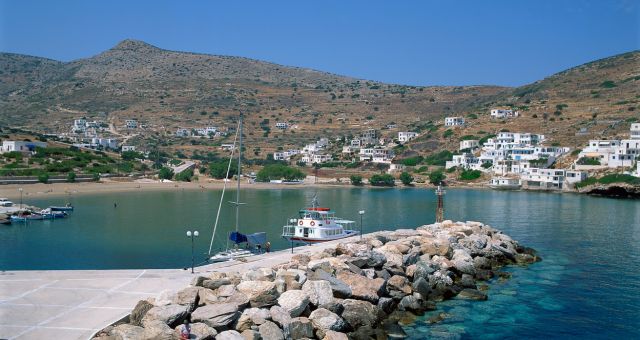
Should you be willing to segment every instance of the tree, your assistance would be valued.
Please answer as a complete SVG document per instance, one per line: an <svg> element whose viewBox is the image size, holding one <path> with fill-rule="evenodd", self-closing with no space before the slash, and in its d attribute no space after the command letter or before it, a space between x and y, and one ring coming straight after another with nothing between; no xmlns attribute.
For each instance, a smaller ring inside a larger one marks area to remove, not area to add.
<svg viewBox="0 0 640 340"><path fill-rule="evenodd" d="M183 171L178 174L176 174L175 179L178 181L190 182L194 174L193 169L188 169Z"/></svg>
<svg viewBox="0 0 640 340"><path fill-rule="evenodd" d="M478 170L463 170L460 174L460 175L459 179L462 180L468 181L477 179L481 177L482 172Z"/></svg>
<svg viewBox="0 0 640 340"><path fill-rule="evenodd" d="M414 179L408 172L402 172L400 176L400 179L402 183L406 186L410 186Z"/></svg>
<svg viewBox="0 0 640 340"><path fill-rule="evenodd" d="M141 153L134 151L124 151L126 152L122 152L121 155L122 160L129 161L137 159L143 159L144 157Z"/></svg>
<svg viewBox="0 0 640 340"><path fill-rule="evenodd" d="M169 168L165 167L161 168L158 174L160 180L161 179L165 179L169 180L173 178L174 174L173 170Z"/></svg>
<svg viewBox="0 0 640 340"><path fill-rule="evenodd" d="M38 181L42 183L48 183L49 179L49 175L45 173L38 175Z"/></svg>
<svg viewBox="0 0 640 340"><path fill-rule="evenodd" d="M395 185L395 181L394 177L388 174L379 175L377 174L375 175L374 175L369 179L369 183L374 186L393 186Z"/></svg>
<svg viewBox="0 0 640 340"><path fill-rule="evenodd" d="M446 177L442 171L440 170L436 170L438 171L431 172L429 175L429 182L434 185L439 185Z"/></svg>
<svg viewBox="0 0 640 340"><path fill-rule="evenodd" d="M73 183L74 181L75 183L76 178L76 174L73 172L69 172L67 176L67 182Z"/></svg>
<svg viewBox="0 0 640 340"><path fill-rule="evenodd" d="M256 177L256 181L261 182L267 182L271 180L279 180L283 179L287 181L291 181L296 180L303 179L306 177L304 173L298 169L294 168L281 164L271 164L264 167L257 173Z"/></svg>
<svg viewBox="0 0 640 340"><path fill-rule="evenodd" d="M226 177L228 166L228 161L220 161L216 162L209 163L209 172L212 177L218 179L222 179ZM226 178L232 178L237 172L237 164L232 164L229 170L229 176Z"/></svg>
<svg viewBox="0 0 640 340"><path fill-rule="evenodd" d="M362 176L358 175L351 175L350 178L351 184L357 186L362 185Z"/></svg>

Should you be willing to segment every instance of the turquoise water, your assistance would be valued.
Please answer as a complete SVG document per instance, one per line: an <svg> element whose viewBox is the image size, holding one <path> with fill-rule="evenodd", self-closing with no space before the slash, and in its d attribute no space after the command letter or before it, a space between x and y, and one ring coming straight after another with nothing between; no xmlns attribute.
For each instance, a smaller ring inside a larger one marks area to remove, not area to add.
<svg viewBox="0 0 640 340"><path fill-rule="evenodd" d="M489 301L483 302L452 300L439 304L437 313L445 312L448 317L442 322L430 325L425 322L432 314L422 317L406 328L413 340L427 337L480 338L640 338L640 201L624 200L546 193L450 189L445 197L446 217L455 220L478 220L500 229L522 243L538 250L544 260L529 267L510 267L511 280L490 282ZM0 226L0 269L67 269L154 268L185 267L191 262L190 242L184 233L188 230L199 230L201 235L196 241L196 254L203 254L207 251L219 196L219 191L176 191L172 192L139 192L30 200L26 203L41 206L70 202L78 208L69 219ZM360 221L356 211L364 209L364 231L418 226L434 220L435 197L432 190L346 188L317 190L321 205L333 207L342 217ZM286 248L288 243L279 238L282 224L300 208L309 203L316 189L243 190L243 201L249 203L241 209L241 229L248 232L266 230L274 248ZM225 202L222 217L221 236L233 227L233 208ZM224 247L224 241L220 240L215 248Z"/></svg>

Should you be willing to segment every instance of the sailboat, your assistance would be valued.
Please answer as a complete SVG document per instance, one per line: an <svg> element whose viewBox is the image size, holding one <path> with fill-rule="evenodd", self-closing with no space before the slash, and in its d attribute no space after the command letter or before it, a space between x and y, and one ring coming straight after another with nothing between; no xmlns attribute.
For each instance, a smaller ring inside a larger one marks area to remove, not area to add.
<svg viewBox="0 0 640 340"><path fill-rule="evenodd" d="M260 246L260 249L264 248L266 241L266 233L262 232L245 235L239 232L239 220L240 214L239 212L240 206L245 204L240 202L241 163L242 153L242 124L243 116L241 112L238 123L238 127L234 141L234 147L231 154L218 210L208 254L210 262L221 262L233 260L240 258L244 258L255 255L253 251L255 246ZM227 242L227 250L212 254L213 243L216 233L223 199L226 188L226 178L228 178L234 153L236 149L238 150L237 171L237 183L236 198L235 202L229 202L235 205L235 231L230 233ZM235 146L235 140L239 141L237 149ZM233 242L233 246L229 248L229 241ZM245 246L243 249L241 245Z"/></svg>

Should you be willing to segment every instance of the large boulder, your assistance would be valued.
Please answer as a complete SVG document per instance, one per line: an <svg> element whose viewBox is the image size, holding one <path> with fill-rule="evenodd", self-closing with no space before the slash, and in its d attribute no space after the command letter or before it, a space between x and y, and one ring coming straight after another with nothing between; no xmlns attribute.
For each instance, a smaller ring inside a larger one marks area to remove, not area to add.
<svg viewBox="0 0 640 340"><path fill-rule="evenodd" d="M287 339L293 339L312 338L314 337L313 330L313 326L311 322L308 318L304 317L296 317L283 327L284 331L284 334Z"/></svg>
<svg viewBox="0 0 640 340"><path fill-rule="evenodd" d="M211 279L205 280L202 282L202 286L209 289L214 290L220 287L220 286L227 285L231 284L231 280L229 278L223 277L225 278Z"/></svg>
<svg viewBox="0 0 640 340"><path fill-rule="evenodd" d="M339 243L336 247L336 254L339 255L359 256L359 255L368 251L372 249L372 245L365 243L360 243L351 242L347 243Z"/></svg>
<svg viewBox="0 0 640 340"><path fill-rule="evenodd" d="M143 316L142 323L144 324L149 321L158 320L164 323L173 328L181 323L187 317L188 313L188 307L186 306L172 304L170 305L160 306L156 306L148 310L144 317Z"/></svg>
<svg viewBox="0 0 640 340"><path fill-rule="evenodd" d="M173 296L172 303L180 305L184 305L188 307L188 312L192 312L198 306L200 298L199 297L200 291L205 289L201 287L188 287L179 291Z"/></svg>
<svg viewBox="0 0 640 340"><path fill-rule="evenodd" d="M421 244L420 248L423 254L435 255L444 256L450 256L452 251L450 241L445 238L437 238L430 242Z"/></svg>
<svg viewBox="0 0 640 340"><path fill-rule="evenodd" d="M323 308L319 308L311 313L309 317L311 321L313 326L317 331L317 336L321 338L325 337L326 331L330 330L337 331L341 331L345 329L347 325L345 321L341 317L334 313L328 310Z"/></svg>
<svg viewBox="0 0 640 340"><path fill-rule="evenodd" d="M333 257L321 258L323 259L311 260L308 264L308 269L314 271L320 269L328 273L333 273L340 270L349 270L349 268L344 262L339 259Z"/></svg>
<svg viewBox="0 0 640 340"><path fill-rule="evenodd" d="M338 279L325 271L320 269L313 272L308 272L308 280L322 280L327 281L330 285L333 292L334 297L342 298L346 298L351 297L352 292L350 287L344 282Z"/></svg>
<svg viewBox="0 0 640 340"><path fill-rule="evenodd" d="M243 281L235 288L241 293L245 295L249 299L251 307L264 307L273 305L277 302L278 294L275 283L266 281Z"/></svg>
<svg viewBox="0 0 640 340"><path fill-rule="evenodd" d="M177 335L173 329L163 322L158 320L152 320L144 323L144 330L141 336L141 339L166 340L175 340Z"/></svg>
<svg viewBox="0 0 640 340"><path fill-rule="evenodd" d="M327 331L322 339L323 340L347 340L349 339L347 335L345 333L334 331Z"/></svg>
<svg viewBox="0 0 640 340"><path fill-rule="evenodd" d="M317 306L329 303L334 300L333 293L330 283L328 281L320 280L307 280L302 287L302 291L308 295L310 303L315 306Z"/></svg>
<svg viewBox="0 0 640 340"><path fill-rule="evenodd" d="M389 295L390 296L395 299L398 300L402 299L404 296L412 294L413 291L408 279L406 277L398 275L393 275L387 282L386 288Z"/></svg>
<svg viewBox="0 0 640 340"><path fill-rule="evenodd" d="M307 307L309 303L309 295L305 292L301 290L290 290L282 293L278 299L278 305L284 308L290 313L291 317L297 317L301 315Z"/></svg>
<svg viewBox="0 0 640 340"><path fill-rule="evenodd" d="M454 249L452 258L453 266L457 270L462 273L471 275L475 275L475 269L472 256L465 250L463 249Z"/></svg>
<svg viewBox="0 0 640 340"><path fill-rule="evenodd" d="M287 310L280 306L272 306L269 311L270 313L271 319L282 327L283 327L290 322L291 322L292 318Z"/></svg>
<svg viewBox="0 0 640 340"><path fill-rule="evenodd" d="M417 278L423 278L427 280L428 280L429 276L435 272L436 270L432 265L426 262L422 261L419 261L415 264L416 266L413 276L413 278L414 282Z"/></svg>
<svg viewBox="0 0 640 340"><path fill-rule="evenodd" d="M346 299L341 302L344 308L341 317L354 329L364 326L375 327L380 318L380 310L374 305L367 301L356 300L352 299Z"/></svg>
<svg viewBox="0 0 640 340"><path fill-rule="evenodd" d="M368 301L376 304L380 296L384 294L385 280L380 278L374 279L370 279L366 277L348 272L341 272L337 274L337 278L347 284L351 290L352 297Z"/></svg>
<svg viewBox="0 0 640 340"><path fill-rule="evenodd" d="M144 328L136 326L129 324L122 324L115 327L110 331L109 330L109 335L117 340L136 340L141 339L144 332Z"/></svg>
<svg viewBox="0 0 640 340"><path fill-rule="evenodd" d="M459 298L471 300L478 300L480 301L487 300L487 295L484 293L478 290L469 288L464 288L458 295Z"/></svg>
<svg viewBox="0 0 640 340"><path fill-rule="evenodd" d="M262 339L267 340L284 340L284 335L282 331L275 323L268 321L263 324L259 326L259 332Z"/></svg>
<svg viewBox="0 0 640 340"><path fill-rule="evenodd" d="M217 335L215 339L218 340L245 340L245 338L238 332L234 330L229 330L221 332Z"/></svg>
<svg viewBox="0 0 640 340"><path fill-rule="evenodd" d="M213 328L203 323L199 323L194 323L190 324L190 340L214 340L218 332ZM176 334L180 334L181 328L184 326L180 325L175 328Z"/></svg>
<svg viewBox="0 0 640 340"><path fill-rule="evenodd" d="M269 268L256 268L258 269L253 269L246 272L242 274L242 281L273 281L275 277L275 273L273 269Z"/></svg>
<svg viewBox="0 0 640 340"><path fill-rule="evenodd" d="M201 322L211 327L218 328L225 327L236 321L240 315L238 308L234 303L221 303L219 304L206 305L196 309L191 316L192 321L197 322Z"/></svg>
<svg viewBox="0 0 640 340"><path fill-rule="evenodd" d="M412 290L420 294L424 297L427 298L431 292L431 287L425 278L419 277L413 282L412 286Z"/></svg>
<svg viewBox="0 0 640 340"><path fill-rule="evenodd" d="M142 326L142 320L148 311L155 306L149 302L145 300L140 300L136 305L132 311L129 318L131 324L135 326Z"/></svg>

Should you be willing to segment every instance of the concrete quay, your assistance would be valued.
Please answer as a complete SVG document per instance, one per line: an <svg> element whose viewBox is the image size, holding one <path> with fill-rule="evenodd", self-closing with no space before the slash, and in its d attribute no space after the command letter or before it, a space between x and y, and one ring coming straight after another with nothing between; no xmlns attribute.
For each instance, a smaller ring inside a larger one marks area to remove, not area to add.
<svg viewBox="0 0 640 340"><path fill-rule="evenodd" d="M151 297L156 297L164 290L177 290L187 286L195 275L209 273L214 271L227 272L235 271L240 272L259 267L269 267L289 261L294 254L311 254L336 245L350 238L313 245L296 247L293 253L288 249L250 257L246 262L234 261L211 264L195 268L195 274L191 274L191 270L175 269L101 270L0 271L0 339L43 339L47 338L70 339L89 339L98 331L128 315L139 300Z"/></svg>

